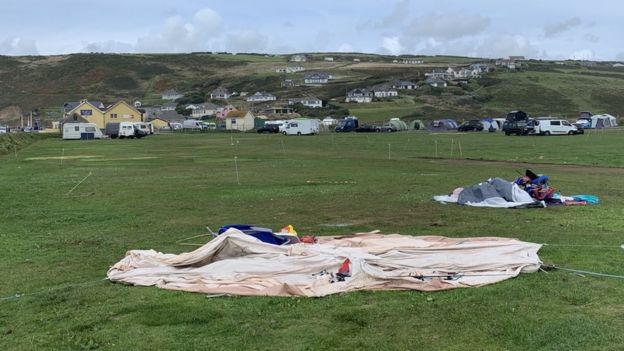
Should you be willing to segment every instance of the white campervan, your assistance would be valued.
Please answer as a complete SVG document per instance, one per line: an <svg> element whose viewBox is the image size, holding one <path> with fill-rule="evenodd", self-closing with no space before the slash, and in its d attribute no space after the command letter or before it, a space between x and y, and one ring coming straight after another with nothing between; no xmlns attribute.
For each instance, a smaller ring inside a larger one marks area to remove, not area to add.
<svg viewBox="0 0 624 351"><path fill-rule="evenodd" d="M63 129L62 138L66 140L86 140L99 139L103 137L103 134L100 130L95 123L63 123Z"/></svg>
<svg viewBox="0 0 624 351"><path fill-rule="evenodd" d="M136 129L142 131L146 135L150 135L154 133L153 124L150 122L135 122L134 124Z"/></svg>
<svg viewBox="0 0 624 351"><path fill-rule="evenodd" d="M284 123L284 128L282 133L285 135L311 135L318 134L320 129L320 119L294 119L293 120L289 120Z"/></svg>
<svg viewBox="0 0 624 351"><path fill-rule="evenodd" d="M535 134L546 135L567 134L569 135L582 134L582 129L580 130L575 126L566 120L556 119L549 119L545 120L535 120L540 123L535 125Z"/></svg>

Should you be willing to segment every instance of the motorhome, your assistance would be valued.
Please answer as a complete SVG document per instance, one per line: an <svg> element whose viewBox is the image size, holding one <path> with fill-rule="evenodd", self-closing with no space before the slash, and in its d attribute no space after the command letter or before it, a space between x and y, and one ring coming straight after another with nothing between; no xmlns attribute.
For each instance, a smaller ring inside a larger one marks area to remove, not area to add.
<svg viewBox="0 0 624 351"><path fill-rule="evenodd" d="M320 129L320 119L306 119L302 118L298 119L289 120L285 123L284 128L282 133L285 135L311 135L318 134Z"/></svg>
<svg viewBox="0 0 624 351"><path fill-rule="evenodd" d="M150 135L154 133L154 131L153 124L149 122L135 122L134 124L135 128L145 133L145 135Z"/></svg>
<svg viewBox="0 0 624 351"><path fill-rule="evenodd" d="M86 140L99 139L103 137L103 133L102 133L95 123L64 123L62 133L62 138L66 140Z"/></svg>

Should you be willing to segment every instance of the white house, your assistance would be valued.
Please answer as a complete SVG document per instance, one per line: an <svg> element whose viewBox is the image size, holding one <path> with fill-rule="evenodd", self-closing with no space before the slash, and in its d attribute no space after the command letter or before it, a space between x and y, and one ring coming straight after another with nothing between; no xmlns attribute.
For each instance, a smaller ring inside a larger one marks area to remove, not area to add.
<svg viewBox="0 0 624 351"><path fill-rule="evenodd" d="M252 95L247 97L246 101L249 102L260 102L273 101L277 100L276 96L273 95L267 92L256 92L256 93Z"/></svg>
<svg viewBox="0 0 624 351"><path fill-rule="evenodd" d="M378 84L380 85L373 86L371 89L374 95L374 97L379 98L386 98L397 97L398 95L398 91L390 86L390 84Z"/></svg>
<svg viewBox="0 0 624 351"><path fill-rule="evenodd" d="M255 118L254 114L249 110L244 116L239 116L235 113L231 113L225 118L226 122L226 130L230 130L247 131L254 129L255 125Z"/></svg>
<svg viewBox="0 0 624 351"><path fill-rule="evenodd" d="M290 57L290 61L293 62L305 62L307 61L307 57L305 55L301 54L295 54Z"/></svg>
<svg viewBox="0 0 624 351"><path fill-rule="evenodd" d="M328 83L332 76L326 73L318 72L314 72L316 73L310 73L305 75L304 78L304 83L307 84L324 84Z"/></svg>
<svg viewBox="0 0 624 351"><path fill-rule="evenodd" d="M212 99L227 99L231 97L231 95L228 90L223 87L218 87L211 92L210 97Z"/></svg>
<svg viewBox="0 0 624 351"><path fill-rule="evenodd" d="M329 62L333 62L334 60L334 58L332 57L324 57L324 61Z"/></svg>
<svg viewBox="0 0 624 351"><path fill-rule="evenodd" d="M422 60L414 59L404 59L400 62L403 64L422 64L423 62Z"/></svg>
<svg viewBox="0 0 624 351"><path fill-rule="evenodd" d="M417 89L417 84L409 81L399 80L397 80L390 83L391 88L401 90L410 90Z"/></svg>
<svg viewBox="0 0 624 351"><path fill-rule="evenodd" d="M294 66L280 67L276 69L276 72L279 73L296 73L298 72L305 71L305 67L304 67L300 65L296 65Z"/></svg>
<svg viewBox="0 0 624 351"><path fill-rule="evenodd" d="M361 59L359 58L353 58L353 62L361 62Z"/></svg>
<svg viewBox="0 0 624 351"><path fill-rule="evenodd" d="M374 94L370 91L366 89L357 88L348 92L346 97L345 102L365 103L369 103L372 102L372 101Z"/></svg>
<svg viewBox="0 0 624 351"><path fill-rule="evenodd" d="M448 70L452 70L452 68L448 68L450 69L445 70L441 69L434 69L430 72L429 73L425 73L425 76L428 78L439 79L445 79L449 78L449 74Z"/></svg>
<svg viewBox="0 0 624 351"><path fill-rule="evenodd" d="M323 104L322 100L315 97L306 97L302 98L292 98L288 100L288 104L290 105L301 104L307 107L316 108L322 108Z"/></svg>
<svg viewBox="0 0 624 351"><path fill-rule="evenodd" d="M171 90L167 90L161 94L161 99L166 100L175 100L180 98L184 96L183 94L173 89L169 89Z"/></svg>

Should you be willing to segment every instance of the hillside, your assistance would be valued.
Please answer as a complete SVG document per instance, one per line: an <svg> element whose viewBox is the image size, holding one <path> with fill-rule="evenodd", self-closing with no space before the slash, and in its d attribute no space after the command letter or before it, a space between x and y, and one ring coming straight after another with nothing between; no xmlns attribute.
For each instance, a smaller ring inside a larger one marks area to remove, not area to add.
<svg viewBox="0 0 624 351"><path fill-rule="evenodd" d="M582 110L619 115L624 113L624 70L604 63L587 68L572 60L557 64L553 62L529 61L518 71L500 69L464 85L439 88L424 87L414 91L402 92L399 98L368 104L344 104L345 91L398 79L422 81L431 69L473 63L494 61L471 58L439 56L431 57L418 57L424 64L396 64L391 61L397 57L353 53L345 54L308 54L308 61L301 63L307 72L289 73L277 73L276 68L295 64L288 62L288 56L244 54L235 55L225 54L195 53L189 54L133 55L109 54L80 54L56 56L0 57L0 118L5 123L17 123L15 111L33 112L44 120L54 120L60 118L60 106L67 101L76 101L83 98L111 102L121 99L128 101L140 100L144 106L161 104L160 93L172 87L186 94L181 102L201 102L206 100L210 92L219 85L234 91L269 91L285 102L288 98L313 95L347 109L353 114L369 120L382 120L392 117L408 117L426 119L447 116L463 119L477 117L500 115L512 109L520 108L534 115L556 115L573 118ZM302 80L305 73L311 71L330 72L334 77L330 84L320 87L281 87L283 79ZM246 108L246 102L240 98L230 101L235 105ZM335 59L328 63L322 59L329 55Z"/></svg>

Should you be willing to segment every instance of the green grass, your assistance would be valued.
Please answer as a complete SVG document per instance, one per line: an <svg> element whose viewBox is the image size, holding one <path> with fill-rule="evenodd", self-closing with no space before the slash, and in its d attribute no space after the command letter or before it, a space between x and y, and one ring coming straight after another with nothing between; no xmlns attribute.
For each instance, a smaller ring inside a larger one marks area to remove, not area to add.
<svg viewBox="0 0 624 351"><path fill-rule="evenodd" d="M395 349L618 350L624 342L624 293L621 280L572 275L561 271L529 274L491 286L434 293L415 292L360 292L315 299L298 298L228 297L207 299L205 295L119 285L101 280L110 266L122 258L127 250L140 248L177 253L190 250L175 241L205 232L205 225L215 228L225 223L249 223L277 228L292 223L300 234L328 235L380 229L384 232L416 235L477 236L502 236L542 243L609 246L605 248L546 246L539 251L542 261L570 267L624 275L623 231L624 217L624 161L621 156L622 131L567 137L506 137L500 134L328 134L311 137L242 134L160 135L137 140L107 140L86 142L45 139L0 159L4 190L0 210L0 277L0 297L24 294L21 298L0 300L0 350L63 349L222 349L227 350L250 349ZM601 205L585 207L558 207L536 210L494 210L436 204L430 197L495 176L511 179L526 167L551 176L551 184L565 194L586 193L601 196ZM234 157L238 157L240 185L236 181ZM90 176L68 196L67 192L91 172Z"/></svg>

